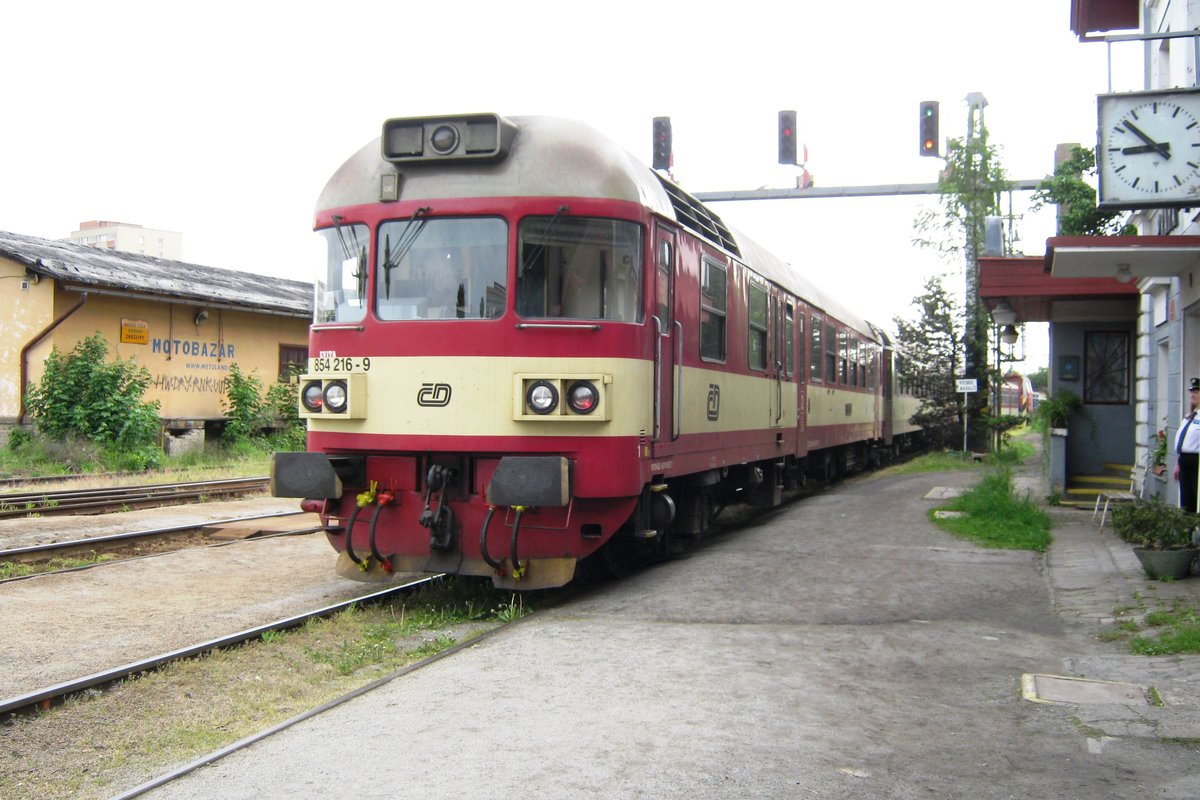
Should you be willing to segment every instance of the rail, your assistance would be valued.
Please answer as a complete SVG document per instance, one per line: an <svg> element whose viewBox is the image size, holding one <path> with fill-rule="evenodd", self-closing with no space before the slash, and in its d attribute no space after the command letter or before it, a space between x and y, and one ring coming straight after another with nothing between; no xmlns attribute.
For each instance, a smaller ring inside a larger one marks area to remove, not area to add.
<svg viewBox="0 0 1200 800"><path fill-rule="evenodd" d="M0 519L31 515L76 514L95 514L168 505L210 498L266 492L269 486L269 477L254 477L192 482L53 491L33 491L0 493Z"/></svg>

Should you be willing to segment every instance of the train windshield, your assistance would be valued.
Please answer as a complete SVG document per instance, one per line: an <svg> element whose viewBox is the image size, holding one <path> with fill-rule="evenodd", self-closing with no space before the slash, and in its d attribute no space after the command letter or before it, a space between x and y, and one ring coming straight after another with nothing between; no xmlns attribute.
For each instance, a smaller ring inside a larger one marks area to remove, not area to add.
<svg viewBox="0 0 1200 800"><path fill-rule="evenodd" d="M382 320L467 319L496 319L505 312L507 271L506 259L508 226L501 218L427 218L418 213L409 219L385 222L379 228L374 290L376 312Z"/></svg>
<svg viewBox="0 0 1200 800"><path fill-rule="evenodd" d="M519 230L519 252L516 300L518 313L525 318L600 319L640 323L643 319L642 288L642 228L636 223L615 220L559 216L522 219Z"/></svg>
<svg viewBox="0 0 1200 800"><path fill-rule="evenodd" d="M361 224L341 225L317 231L326 240L327 262L315 285L315 306L314 321L318 323L339 321L356 322L364 318L366 311L366 291L368 268L368 250L369 236L367 226Z"/></svg>

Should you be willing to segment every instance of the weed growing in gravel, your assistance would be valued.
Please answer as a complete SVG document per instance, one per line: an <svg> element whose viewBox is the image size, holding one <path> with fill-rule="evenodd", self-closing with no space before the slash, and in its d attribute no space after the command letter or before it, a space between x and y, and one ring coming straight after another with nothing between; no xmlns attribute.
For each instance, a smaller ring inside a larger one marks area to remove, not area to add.
<svg viewBox="0 0 1200 800"><path fill-rule="evenodd" d="M1114 627L1099 634L1102 641L1127 641L1132 654L1152 656L1191 653L1200 653L1200 605L1196 601L1177 598L1168 605L1160 600L1156 609L1147 612L1142 616L1135 615L1146 610L1146 605L1124 607L1116 610L1118 619Z"/></svg>
<svg viewBox="0 0 1200 800"><path fill-rule="evenodd" d="M1011 467L1001 466L984 476L977 485L937 510L961 512L964 516L952 518L939 518L931 516L939 526L955 535L991 548L1045 551L1051 542L1050 530L1051 524L1047 514L1027 497L1016 497L1013 488Z"/></svg>
<svg viewBox="0 0 1200 800"><path fill-rule="evenodd" d="M92 565L110 560L113 556L104 554L98 554L93 551L89 554L73 558L52 558L47 561L30 564L11 562L0 563L0 580L47 572L78 568Z"/></svg>

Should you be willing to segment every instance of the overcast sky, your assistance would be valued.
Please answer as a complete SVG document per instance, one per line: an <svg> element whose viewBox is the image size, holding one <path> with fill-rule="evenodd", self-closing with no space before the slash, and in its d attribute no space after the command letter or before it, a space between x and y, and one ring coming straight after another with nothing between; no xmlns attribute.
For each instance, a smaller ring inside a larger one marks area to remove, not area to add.
<svg viewBox="0 0 1200 800"><path fill-rule="evenodd" d="M952 0L820 3L741 0L735 3L627 2L306 2L42 2L7 6L0 52L5 113L0 133L0 229L53 239L64 237L85 220L106 219L183 232L185 261L311 281L319 262L312 225L315 200L329 175L392 117L480 111L566 116L584 120L648 163L653 116L673 117L676 179L690 192L793 186L798 169L776 165L776 111L796 108L814 179L822 186L934 182L941 161L917 156L918 102L940 100L943 137L964 135L970 91L987 97L986 122L1010 178L1039 178L1050 172L1057 142L1095 143L1095 96L1108 90L1107 47L1080 43L1069 30L1069 0L1011 0L1002 4ZM815 282L886 326L896 313L905 314L928 274L962 270L910 245L913 222L923 198L738 202L714 205L727 222L810 274ZM1053 226L1051 212L1022 222L1020 250L1040 256ZM1136 74L1118 63L1116 91L1143 88L1125 79ZM1135 44L1115 50L1136 65Z"/></svg>

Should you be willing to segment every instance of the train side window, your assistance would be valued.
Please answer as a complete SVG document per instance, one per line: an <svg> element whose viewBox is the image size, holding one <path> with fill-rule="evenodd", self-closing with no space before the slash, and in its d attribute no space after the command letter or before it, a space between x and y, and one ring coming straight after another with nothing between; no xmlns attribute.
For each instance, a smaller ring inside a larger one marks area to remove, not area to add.
<svg viewBox="0 0 1200 800"><path fill-rule="evenodd" d="M611 219L555 216L551 217L528 217L521 221L519 232L519 260L516 299L518 313L525 318L553 318L641 322L644 314L642 287L642 227L634 223Z"/></svg>
<svg viewBox="0 0 1200 800"><path fill-rule="evenodd" d="M814 383L822 383L824 379L824 364L822 340L822 319L814 313L811 318L810 335L810 380Z"/></svg>
<svg viewBox="0 0 1200 800"><path fill-rule="evenodd" d="M859 371L859 343L856 337L847 333L849 368L849 378L848 383L852 386L860 386Z"/></svg>
<svg viewBox="0 0 1200 800"><path fill-rule="evenodd" d="M705 360L724 361L726 352L727 275L726 267L706 257L702 261L700 340L701 355Z"/></svg>
<svg viewBox="0 0 1200 800"><path fill-rule="evenodd" d="M752 282L748 287L748 360L750 369L765 370L767 366L768 308L768 297L766 288Z"/></svg>
<svg viewBox="0 0 1200 800"><path fill-rule="evenodd" d="M843 367L840 375L840 382L845 384L844 357L844 331L839 341L839 330L834 324L826 323L826 332L827 345L826 352L826 370L831 384L839 382L839 364ZM839 360L839 348L842 358Z"/></svg>

